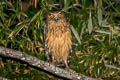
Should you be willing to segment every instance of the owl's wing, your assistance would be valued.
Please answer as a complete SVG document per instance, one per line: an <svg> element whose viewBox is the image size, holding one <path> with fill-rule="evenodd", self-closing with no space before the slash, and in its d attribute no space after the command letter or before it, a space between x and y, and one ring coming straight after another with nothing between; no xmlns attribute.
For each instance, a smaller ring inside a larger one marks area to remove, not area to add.
<svg viewBox="0 0 120 80"><path fill-rule="evenodd" d="M70 52L67 60L68 64L69 64L71 59L72 53L72 48L69 49ZM70 30L73 31L72 28L73 26L68 23L69 25ZM73 42L72 45L73 47Z"/></svg>
<svg viewBox="0 0 120 80"><path fill-rule="evenodd" d="M47 38L48 28L46 24L44 26L44 40L45 48L44 46L45 50L45 53L46 59L48 62L52 62L52 55L50 51L49 50L47 43L46 36Z"/></svg>
<svg viewBox="0 0 120 80"><path fill-rule="evenodd" d="M44 26L44 41L45 43L46 35L48 31L46 24Z"/></svg>

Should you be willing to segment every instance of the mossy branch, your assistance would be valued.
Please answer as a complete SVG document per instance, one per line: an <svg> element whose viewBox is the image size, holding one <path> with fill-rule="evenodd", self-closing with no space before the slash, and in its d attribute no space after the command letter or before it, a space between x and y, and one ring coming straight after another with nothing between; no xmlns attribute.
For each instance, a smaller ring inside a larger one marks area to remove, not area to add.
<svg viewBox="0 0 120 80"><path fill-rule="evenodd" d="M55 65L50 64L47 62L40 60L37 58L29 55L23 52L17 51L12 49L1 47L0 48L0 55L4 57L15 59L22 61L30 65L39 69L42 69L53 74L57 75L57 76L69 79L76 80L103 80L101 79L94 79L84 75L76 73L73 73L65 70L58 67L53 66Z"/></svg>

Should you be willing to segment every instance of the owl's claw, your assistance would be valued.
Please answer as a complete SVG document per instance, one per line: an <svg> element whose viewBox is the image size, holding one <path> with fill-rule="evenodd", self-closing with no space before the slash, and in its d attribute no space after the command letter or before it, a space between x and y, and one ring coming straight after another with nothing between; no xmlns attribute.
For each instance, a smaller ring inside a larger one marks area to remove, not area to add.
<svg viewBox="0 0 120 80"><path fill-rule="evenodd" d="M70 72L75 73L75 71L69 68L66 68L66 70Z"/></svg>

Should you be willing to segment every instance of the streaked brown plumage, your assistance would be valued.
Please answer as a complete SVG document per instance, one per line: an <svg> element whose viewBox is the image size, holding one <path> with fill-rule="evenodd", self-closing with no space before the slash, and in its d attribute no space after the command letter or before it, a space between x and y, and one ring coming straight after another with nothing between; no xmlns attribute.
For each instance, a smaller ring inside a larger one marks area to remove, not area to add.
<svg viewBox="0 0 120 80"><path fill-rule="evenodd" d="M46 25L44 29L45 43L45 49L46 57L49 62L53 62L55 65L60 66L64 64L67 68L69 68L68 63L68 59L71 52L72 46L71 35L70 26L67 20L66 19L65 14L61 11L53 11L49 12L46 16Z"/></svg>

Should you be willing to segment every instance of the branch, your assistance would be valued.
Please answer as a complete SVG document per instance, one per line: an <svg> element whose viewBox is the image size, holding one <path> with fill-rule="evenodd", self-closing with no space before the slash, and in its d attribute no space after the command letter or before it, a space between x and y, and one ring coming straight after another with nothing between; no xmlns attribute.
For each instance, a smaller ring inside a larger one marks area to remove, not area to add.
<svg viewBox="0 0 120 80"><path fill-rule="evenodd" d="M0 76L0 80L11 80L6 78L1 77Z"/></svg>
<svg viewBox="0 0 120 80"><path fill-rule="evenodd" d="M6 57L15 59L25 62L30 65L39 69L42 69L46 71L61 77L74 80L103 80L101 79L94 79L81 74L76 73L72 73L58 67L53 66L55 65L50 64L47 62L40 60L37 58L29 55L23 52L12 50L14 49L3 48L5 47L0 47L0 55Z"/></svg>

